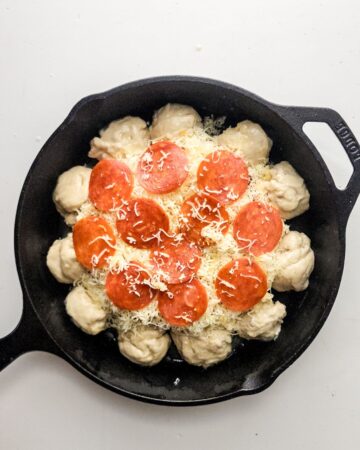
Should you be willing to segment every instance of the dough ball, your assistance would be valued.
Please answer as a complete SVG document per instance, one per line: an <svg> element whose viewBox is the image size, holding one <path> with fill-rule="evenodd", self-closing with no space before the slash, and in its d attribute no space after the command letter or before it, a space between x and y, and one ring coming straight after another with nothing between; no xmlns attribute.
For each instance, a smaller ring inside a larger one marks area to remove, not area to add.
<svg viewBox="0 0 360 450"><path fill-rule="evenodd" d="M288 162L284 161L273 166L270 171L271 180L264 183L264 187L269 196L271 202L279 208L281 216L285 219L290 219L300 215L306 211L309 207L309 200L310 196L303 179Z"/></svg>
<svg viewBox="0 0 360 450"><path fill-rule="evenodd" d="M305 234L295 231L291 231L287 234L286 234L280 242L276 251L278 268L277 273L273 282L273 287L280 292L292 290L299 291L305 290L308 286L309 282L309 277L314 267L314 254L311 248L311 241Z"/></svg>
<svg viewBox="0 0 360 450"><path fill-rule="evenodd" d="M47 255L46 263L48 268L57 281L61 283L72 283L71 279L66 277L62 271L60 253L61 243L61 239L55 240L49 249Z"/></svg>
<svg viewBox="0 0 360 450"><path fill-rule="evenodd" d="M197 112L190 106L178 104L171 104L169 103L155 112L150 130L151 138L154 139L165 137L170 137L180 132L201 126L201 118Z"/></svg>
<svg viewBox="0 0 360 450"><path fill-rule="evenodd" d="M121 119L113 121L104 129L100 131L100 137L95 137L91 142L91 148L88 155L89 157L99 159L99 160L107 158L120 158L126 156L126 152L137 153L141 153L150 145L150 134L146 122L139 117L128 116Z"/></svg>
<svg viewBox="0 0 360 450"><path fill-rule="evenodd" d="M70 225L76 222L76 212L88 198L88 192L91 169L81 166L75 166L59 176L53 195L53 200L58 211L65 219L66 223Z"/></svg>
<svg viewBox="0 0 360 450"><path fill-rule="evenodd" d="M70 233L63 239L55 240L51 247L49 249L46 262L49 269L53 276L61 283L72 283L80 278L84 271L85 270L81 264L77 261L73 244L72 233Z"/></svg>
<svg viewBox="0 0 360 450"><path fill-rule="evenodd" d="M149 326L139 326L126 332L120 333L118 340L120 352L128 359L133 362L145 366L152 366L157 364L165 357L171 342L169 335L165 331Z"/></svg>
<svg viewBox="0 0 360 450"><path fill-rule="evenodd" d="M266 134L261 126L248 120L237 123L235 128L230 127L217 137L217 141L219 145L223 145L239 152L247 163L255 165L260 164L264 164L268 163L269 153L272 145L272 141Z"/></svg>
<svg viewBox="0 0 360 450"><path fill-rule="evenodd" d="M63 274L68 278L74 281L78 280L85 271L84 267L77 261L74 247L73 242L73 237L71 232L65 238L61 240L60 255L61 266Z"/></svg>
<svg viewBox="0 0 360 450"><path fill-rule="evenodd" d="M92 298L86 290L83 287L79 286L70 291L65 300L66 310L67 314L71 317L74 323L85 332L92 335L95 335L106 329L106 313L102 307L101 303Z"/></svg>
<svg viewBox="0 0 360 450"><path fill-rule="evenodd" d="M204 330L200 335L194 335L183 333L177 333L173 331L171 334L173 340L180 354L184 360L190 364L206 368L227 358L231 352L232 348L231 345L232 339L230 333L225 330L208 328Z"/></svg>
<svg viewBox="0 0 360 450"><path fill-rule="evenodd" d="M267 294L262 300L249 311L239 317L237 324L237 330L236 330L240 337L247 339L255 339L267 341L273 340L277 338L281 330L281 325L286 314L286 306L279 302L272 302L272 294Z"/></svg>

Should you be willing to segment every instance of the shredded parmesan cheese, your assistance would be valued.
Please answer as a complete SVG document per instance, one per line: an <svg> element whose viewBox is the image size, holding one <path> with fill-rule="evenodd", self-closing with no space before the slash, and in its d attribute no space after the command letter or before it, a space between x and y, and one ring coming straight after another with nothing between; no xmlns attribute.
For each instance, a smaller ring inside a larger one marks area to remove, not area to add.
<svg viewBox="0 0 360 450"><path fill-rule="evenodd" d="M188 332L198 334L210 326L224 327L232 333L236 328L236 322L241 313L234 313L224 308L217 297L214 284L217 274L221 267L236 258L244 257L244 251L253 245L254 241L244 241L244 248L239 247L233 237L232 224L224 236L221 231L224 224L218 209L219 222L208 222L202 213L212 208L205 201L192 203L192 215L207 224L201 231L202 236L214 242L214 245L204 248L200 269L196 275L207 290L208 300L208 308L204 315L196 322L187 327ZM176 233L180 222L186 223L186 218L181 216L180 209L185 200L198 191L196 180L198 166L205 157L217 150L218 146L210 134L217 134L224 121L223 119L215 123L205 119L205 129L197 128L174 135L171 140L177 145L185 149L189 162L188 177L180 188L168 194L156 195L147 192L134 176L133 196L153 199L165 210L170 222L170 232L161 229L150 238L142 238L144 242L156 239L159 245L166 236L171 237L174 245L181 243L184 239L183 233ZM156 297L146 308L135 311L120 310L110 303L104 291L106 272L95 268L101 255L94 255L94 270L90 273L86 273L77 283L87 289L95 290L103 305L110 313L108 324L126 332L136 325L153 325L166 330L170 326L162 319L158 311ZM118 272L128 267L131 261L135 261L148 270L149 278L143 281L149 288L166 292L170 300L173 296L162 279L166 279L161 270L152 275L149 250L140 250L118 239L115 248L115 254L108 258L110 272ZM249 167L250 182L246 193L239 198L232 190L228 190L227 197L235 201L226 207L231 223L243 205L253 200L267 201L267 195L261 188L261 181L266 178L268 170L265 165ZM153 165L153 158L150 151L143 153L141 149L130 152L119 152L116 157L129 166L135 174L140 157L142 156L141 165L144 170L143 179L149 178ZM275 251L255 259L268 275L270 289L276 268ZM120 207L114 208L114 214L101 214L115 230L115 220L124 220L126 216L126 202ZM90 202L85 202L77 212L78 220L88 215L101 215ZM234 286L225 280L221 280L225 294L232 298ZM157 163L160 171L169 155L165 151ZM158 256L166 266L167 254L159 251ZM137 295L136 282L129 282L129 288ZM181 272L185 271L185 266L179 261L175 267ZM218 194L222 191L206 189L209 194ZM94 239L102 239L110 245L107 235ZM140 217L136 202L134 208L135 216ZM137 242L134 238L128 237L129 244ZM143 221L139 220L133 227L141 225ZM209 167L203 166L203 171L207 171ZM188 321L184 315L178 317ZM284 226L284 234L289 230ZM111 190L113 184L106 187ZM229 152L235 150L228 148Z"/></svg>

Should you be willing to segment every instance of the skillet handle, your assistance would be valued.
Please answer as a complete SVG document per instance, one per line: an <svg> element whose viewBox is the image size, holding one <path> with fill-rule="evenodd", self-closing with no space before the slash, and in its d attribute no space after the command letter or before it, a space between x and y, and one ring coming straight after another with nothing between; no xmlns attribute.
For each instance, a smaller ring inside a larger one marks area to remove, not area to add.
<svg viewBox="0 0 360 450"><path fill-rule="evenodd" d="M358 142L348 126L340 114L333 110L328 108L304 107L284 107L285 118L290 121L303 135L303 125L307 122L324 122L328 124L342 145L352 165L354 170L350 179L345 189L337 189L338 199L340 207L344 214L343 220L345 225L358 196L360 192L360 147Z"/></svg>
<svg viewBox="0 0 360 450"><path fill-rule="evenodd" d="M36 350L49 352L55 354L60 355L60 351L59 349L43 327L36 315L30 303L24 299L24 302L22 316L16 328L9 334L3 338L0 338L0 371L3 369L19 356L25 353Z"/></svg>

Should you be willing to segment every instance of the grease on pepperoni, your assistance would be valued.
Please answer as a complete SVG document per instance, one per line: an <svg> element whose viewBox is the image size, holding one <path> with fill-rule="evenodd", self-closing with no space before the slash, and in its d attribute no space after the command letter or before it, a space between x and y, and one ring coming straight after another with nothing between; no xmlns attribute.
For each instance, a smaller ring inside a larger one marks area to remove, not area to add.
<svg viewBox="0 0 360 450"><path fill-rule="evenodd" d="M207 309L208 301L206 290L199 280L193 278L193 280L180 284L176 284L168 286L168 291L164 292L159 292L158 297L158 307L161 315L170 325L182 327L191 325L194 322L200 319Z"/></svg>
<svg viewBox="0 0 360 450"><path fill-rule="evenodd" d="M171 192L175 190L181 186L185 180L188 174L188 160L185 152L182 148L171 142L167 141L161 141L150 146L141 157L138 164L136 176L141 186L149 192L157 194L163 194Z"/></svg>
<svg viewBox="0 0 360 450"><path fill-rule="evenodd" d="M155 296L155 291L149 286L150 280L150 276L140 263L132 260L124 270L117 272L109 272L106 279L105 290L107 295L113 304L119 308L129 310L137 310L145 308L153 299Z"/></svg>
<svg viewBox="0 0 360 450"><path fill-rule="evenodd" d="M184 239L180 241L173 238L166 238L161 244L161 245L152 251L150 256L154 269L161 274L162 281L171 284L183 283L191 279L200 267L201 261L201 251L194 242L190 242Z"/></svg>
<svg viewBox="0 0 360 450"><path fill-rule="evenodd" d="M200 189L218 200L222 204L226 204L231 203L239 199L245 192L248 186L249 180L249 176L247 166L243 159L239 156L229 151L223 150L217 150L206 157L199 165L197 173L197 184Z"/></svg>
<svg viewBox="0 0 360 450"><path fill-rule="evenodd" d="M267 290L267 278L264 272L256 262L249 261L248 258L242 258L231 261L220 269L215 282L216 294L226 308L238 312L246 311L256 305L264 296Z"/></svg>
<svg viewBox="0 0 360 450"><path fill-rule="evenodd" d="M128 244L141 249L149 249L157 246L168 236L169 226L169 220L167 215L163 209L153 200L145 198L135 198L130 200L122 208L117 211L117 216L116 227L123 240Z"/></svg>
<svg viewBox="0 0 360 450"><path fill-rule="evenodd" d="M117 160L111 159L104 159L97 163L92 170L90 178L89 189L89 198L96 208L102 211L107 211L119 207L123 202L125 200L129 198L133 188L133 176L127 165Z"/></svg>
<svg viewBox="0 0 360 450"><path fill-rule="evenodd" d="M224 234L226 233L229 227L229 217L225 207L220 204L215 198L206 194L196 194L186 199L182 206L179 221L180 229L186 236L190 240L201 246L206 246L212 243L209 239L205 238L201 234L202 229L207 226L215 226Z"/></svg>
<svg viewBox="0 0 360 450"><path fill-rule="evenodd" d="M94 216L88 216L76 222L73 228L73 242L77 260L84 266L89 269L98 268L104 268L107 264L107 258L113 255L115 251L116 238L110 225L105 219Z"/></svg>
<svg viewBox="0 0 360 450"><path fill-rule="evenodd" d="M268 204L254 201L247 204L239 211L235 218L233 225L233 235L239 246L245 251L256 256L272 251L278 243L282 235L283 227L283 223L279 211L275 208Z"/></svg>

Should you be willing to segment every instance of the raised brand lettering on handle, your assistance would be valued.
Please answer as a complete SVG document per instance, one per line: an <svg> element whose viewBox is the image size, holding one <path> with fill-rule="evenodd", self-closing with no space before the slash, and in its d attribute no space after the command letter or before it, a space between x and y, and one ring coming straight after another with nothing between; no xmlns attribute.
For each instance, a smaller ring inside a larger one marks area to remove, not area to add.
<svg viewBox="0 0 360 450"><path fill-rule="evenodd" d="M347 150L350 158L354 163L360 161L360 148L354 136L349 129L343 122L339 122L339 123L335 125L335 131L339 139Z"/></svg>

